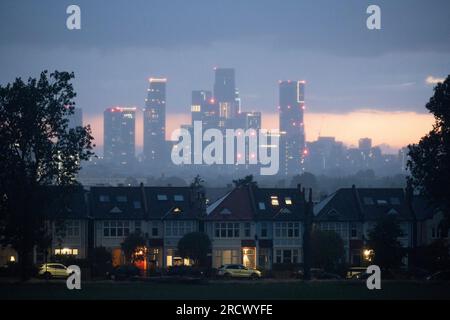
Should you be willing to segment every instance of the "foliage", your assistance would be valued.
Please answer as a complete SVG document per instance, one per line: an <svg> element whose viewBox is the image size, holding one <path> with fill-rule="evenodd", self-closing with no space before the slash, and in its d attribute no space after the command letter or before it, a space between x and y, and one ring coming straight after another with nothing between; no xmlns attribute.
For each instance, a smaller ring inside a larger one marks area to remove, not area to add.
<svg viewBox="0 0 450 320"><path fill-rule="evenodd" d="M134 232L136 233L130 233L124 240L121 244L121 248L124 253L126 261L129 262L133 262L134 256L135 251L140 247L144 247L146 244L146 239L138 232Z"/></svg>
<svg viewBox="0 0 450 320"><path fill-rule="evenodd" d="M185 235L179 240L178 245L178 251L180 255L184 258L189 258L193 260L195 265L199 266L203 266L206 264L207 256L209 252L211 246L211 242L209 238L205 233L201 232L192 232Z"/></svg>
<svg viewBox="0 0 450 320"><path fill-rule="evenodd" d="M232 181L236 188L243 186L248 186L246 185L255 186L257 185L257 183L254 179L253 175L248 175L243 178L237 179L239 180L234 180Z"/></svg>
<svg viewBox="0 0 450 320"><path fill-rule="evenodd" d="M434 89L434 94L426 105L426 109L434 115L435 121L433 128L428 134L421 138L420 142L409 146L409 158L407 166L411 174L409 178L413 185L417 188L433 202L444 214L448 220L450 217L450 188L448 187L450 179L450 74L443 83L439 83Z"/></svg>
<svg viewBox="0 0 450 320"><path fill-rule="evenodd" d="M18 251L23 280L29 276L26 271L32 263L32 254L34 246L47 247L50 242L45 226L45 212L52 196L42 187L47 185L69 186L76 185L76 175L80 169L81 161L89 159L92 154L92 139L90 126L68 129L68 116L73 114L75 93L70 80L75 77L73 73L55 71L49 75L45 70L38 79L30 77L26 83L19 77L14 82L0 87L0 157L0 217L3 244L10 244ZM64 190L70 192L70 188Z"/></svg>
<svg viewBox="0 0 450 320"><path fill-rule="evenodd" d="M331 272L336 272L337 267L342 261L344 257L344 243L341 237L336 232L332 231L325 231L314 229L311 235L312 265L317 268L322 268L326 271Z"/></svg>
<svg viewBox="0 0 450 320"><path fill-rule="evenodd" d="M400 267L402 264L402 258L407 253L398 239L404 235L398 222L395 217L387 216L379 220L373 229L369 231L367 245L374 252L373 257L373 264L380 266L380 268L388 269Z"/></svg>
<svg viewBox="0 0 450 320"><path fill-rule="evenodd" d="M446 270L450 269L450 260L449 247L445 240L440 239L433 242L425 247L417 248L417 264L418 266L427 270L432 271Z"/></svg>

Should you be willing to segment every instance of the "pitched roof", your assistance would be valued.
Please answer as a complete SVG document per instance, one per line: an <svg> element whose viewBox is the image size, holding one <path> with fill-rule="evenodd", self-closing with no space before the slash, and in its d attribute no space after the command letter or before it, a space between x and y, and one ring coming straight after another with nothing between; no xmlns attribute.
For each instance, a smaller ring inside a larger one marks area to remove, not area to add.
<svg viewBox="0 0 450 320"><path fill-rule="evenodd" d="M85 200L86 191L80 186L61 187L57 186L44 186L41 200L44 204L45 215L50 218L56 219L60 218L69 219L84 219L88 218L88 213L86 199Z"/></svg>
<svg viewBox="0 0 450 320"><path fill-rule="evenodd" d="M151 219L195 219L200 213L193 204L192 189L188 187L92 187L90 192L91 202L91 215L98 219L128 219L132 220Z"/></svg>
<svg viewBox="0 0 450 320"><path fill-rule="evenodd" d="M249 220L253 219L253 210L250 196L248 187L244 186L242 187L236 188L231 191L211 204L207 209L207 215L206 220L225 220L229 221L234 220Z"/></svg>
<svg viewBox="0 0 450 320"><path fill-rule="evenodd" d="M297 189L279 188L260 188L256 186L243 186L234 189L217 200L208 206L207 211L207 220L225 220L229 221L234 220L301 220L304 216L304 201Z"/></svg>
<svg viewBox="0 0 450 320"><path fill-rule="evenodd" d="M407 202L404 190L400 188L342 188L317 204L314 210L316 221L375 221L386 215L394 215L401 220L411 220L413 216Z"/></svg>
<svg viewBox="0 0 450 320"><path fill-rule="evenodd" d="M141 187L111 187L104 186L100 187L90 187L90 215L97 219L128 219L132 220L134 219L139 220L145 218L145 211Z"/></svg>
<svg viewBox="0 0 450 320"><path fill-rule="evenodd" d="M305 201L297 188L253 188L255 215L255 220L300 220L304 219Z"/></svg>

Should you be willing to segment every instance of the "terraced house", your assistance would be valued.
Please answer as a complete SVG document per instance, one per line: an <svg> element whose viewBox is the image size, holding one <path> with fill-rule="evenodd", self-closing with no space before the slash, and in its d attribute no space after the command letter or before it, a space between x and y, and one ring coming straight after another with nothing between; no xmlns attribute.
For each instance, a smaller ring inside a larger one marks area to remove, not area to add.
<svg viewBox="0 0 450 320"><path fill-rule="evenodd" d="M272 269L273 264L296 264L302 262L302 224L306 203L304 197L299 189L289 189L259 188L254 185L246 185L234 189L210 205L207 210L207 215L205 219L205 230L212 241L212 267L217 268L225 264L241 263L250 268Z"/></svg>
<svg viewBox="0 0 450 320"><path fill-rule="evenodd" d="M104 247L112 253L113 265L125 263L121 244L130 233L139 232L145 239L146 244L142 249L143 258L140 267L150 270L157 270L176 265L190 265L191 261L180 256L177 251L178 242L185 234L195 231L205 232L211 240L210 265L215 268L225 264L242 264L250 268L271 269L275 266L300 264L304 262L303 240L307 210L311 210L313 204L305 199L305 192L299 188L261 188L251 183L228 191L207 207L204 189L200 187L93 187L86 189L79 187L64 191L50 186L48 190L52 195L47 211L47 229L52 238L51 246L48 251L35 250L34 261L40 263L59 255L66 255L81 259L88 258L91 250L96 247ZM364 264L368 233L383 216L397 217L404 234L400 241L406 249L424 247L436 240L448 241L449 234L443 223L443 215L422 196L413 196L412 190L396 188L355 188L341 188L314 206L314 227L324 230L332 230L339 234L344 241L346 263L357 267ZM19 259L10 246L0 250L0 262L4 264ZM410 261L405 257L405 265Z"/></svg>
<svg viewBox="0 0 450 320"><path fill-rule="evenodd" d="M111 251L113 256L113 264L117 265L124 262L124 257L120 245L131 232L140 232L147 240L146 253L145 268L156 269L182 264L189 264L190 262L179 257L177 251L177 243L185 234L199 230L199 222L202 218L204 207L201 203L204 199L202 193L196 193L192 188L184 187L92 187L90 193L90 202L91 214L94 221L94 247L105 247Z"/></svg>
<svg viewBox="0 0 450 320"><path fill-rule="evenodd" d="M405 248L412 248L416 246L416 238L417 222L415 213L412 207L412 195L400 188L357 188L354 186L351 188L343 188L338 190L316 205L314 210L315 214L314 222L316 227L322 230L332 230L339 234L344 241L346 261L349 265L359 266L364 263L364 259L368 258L370 248L365 247L369 232L382 217L387 216L392 216L396 218L399 223L404 235L399 240ZM404 263L408 263L406 257Z"/></svg>

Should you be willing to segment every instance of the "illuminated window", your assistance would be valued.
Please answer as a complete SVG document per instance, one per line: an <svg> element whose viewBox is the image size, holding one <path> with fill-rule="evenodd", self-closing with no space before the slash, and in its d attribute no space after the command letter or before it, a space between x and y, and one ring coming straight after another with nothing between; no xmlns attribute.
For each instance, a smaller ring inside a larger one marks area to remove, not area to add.
<svg viewBox="0 0 450 320"><path fill-rule="evenodd" d="M173 209L173 213L178 214L182 212L182 210L178 207L177 207Z"/></svg>
<svg viewBox="0 0 450 320"><path fill-rule="evenodd" d="M285 204L288 205L292 205L292 199L289 197L285 197Z"/></svg>
<svg viewBox="0 0 450 320"><path fill-rule="evenodd" d="M78 255L78 249L67 248L64 248L60 249L55 249L55 255Z"/></svg>
<svg viewBox="0 0 450 320"><path fill-rule="evenodd" d="M271 203L273 206L277 206L279 205L279 201L277 196L271 196Z"/></svg>
<svg viewBox="0 0 450 320"><path fill-rule="evenodd" d="M191 112L200 112L201 110L201 106L199 105L192 105L191 108Z"/></svg>

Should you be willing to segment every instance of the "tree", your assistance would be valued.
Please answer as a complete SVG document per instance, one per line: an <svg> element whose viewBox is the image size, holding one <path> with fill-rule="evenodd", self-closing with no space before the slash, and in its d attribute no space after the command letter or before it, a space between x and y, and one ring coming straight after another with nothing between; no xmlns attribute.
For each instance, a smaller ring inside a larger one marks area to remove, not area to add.
<svg viewBox="0 0 450 320"><path fill-rule="evenodd" d="M335 272L337 270L337 266L342 262L344 255L344 243L341 237L336 232L332 231L326 231L314 229L311 235L311 239L312 263L314 267L322 268L326 270Z"/></svg>
<svg viewBox="0 0 450 320"><path fill-rule="evenodd" d="M145 247L146 245L146 241L144 237L138 232L136 232L128 235L121 244L121 248L124 254L126 261L131 263L135 262L134 257L134 255L137 249L141 247Z"/></svg>
<svg viewBox="0 0 450 320"><path fill-rule="evenodd" d="M450 249L448 245L446 240L439 239L434 241L428 245L424 247L418 248L418 252L417 255L418 259L417 263L420 267L424 268L429 271L433 271L446 270L450 268Z"/></svg>
<svg viewBox="0 0 450 320"><path fill-rule="evenodd" d="M367 244L370 250L373 250L373 262L374 264L386 269L398 267L402 265L402 259L406 252L402 245L398 239L404 235L395 217L387 216L379 220L373 229L369 231Z"/></svg>
<svg viewBox="0 0 450 320"><path fill-rule="evenodd" d="M314 174L307 172L302 173L304 174L299 175L295 175L292 179L290 185L293 188L297 187L298 183L299 184L306 189L310 189L316 190L318 189L318 185L316 177Z"/></svg>
<svg viewBox="0 0 450 320"><path fill-rule="evenodd" d="M201 232L192 232L185 235L179 240L178 245L178 251L180 255L184 258L189 258L194 261L194 265L201 266L206 265L207 255L211 246L211 242L209 238L205 233Z"/></svg>
<svg viewBox="0 0 450 320"><path fill-rule="evenodd" d="M234 180L232 181L236 188L243 186L248 186L246 185L255 186L257 185L257 183L254 179L253 175L248 175L243 178L237 179L239 180Z"/></svg>
<svg viewBox="0 0 450 320"><path fill-rule="evenodd" d="M443 83L439 83L434 89L434 94L426 105L426 109L434 115L435 122L431 131L420 140L418 144L409 145L409 159L407 163L407 167L412 175L409 178L410 182L432 201L441 210L448 221L450 217L450 189L448 186L450 179L450 74Z"/></svg>
<svg viewBox="0 0 450 320"><path fill-rule="evenodd" d="M1 240L3 244L10 244L18 253L22 279L28 278L32 262L32 254L34 247L43 242L48 234L45 229L45 209L49 199L43 187L51 185L64 186L77 185L76 176L83 160L87 160L93 155L91 130L89 126L68 129L68 116L74 113L74 103L73 99L76 95L70 82L74 77L73 73L55 71L49 75L47 71L43 71L38 79L30 77L26 83L20 77L0 89L0 202Z"/></svg>
<svg viewBox="0 0 450 320"><path fill-rule="evenodd" d="M200 175L196 175L190 185L191 188L200 188L204 187L204 183L205 183L204 179L201 178Z"/></svg>

